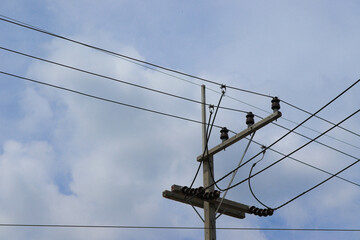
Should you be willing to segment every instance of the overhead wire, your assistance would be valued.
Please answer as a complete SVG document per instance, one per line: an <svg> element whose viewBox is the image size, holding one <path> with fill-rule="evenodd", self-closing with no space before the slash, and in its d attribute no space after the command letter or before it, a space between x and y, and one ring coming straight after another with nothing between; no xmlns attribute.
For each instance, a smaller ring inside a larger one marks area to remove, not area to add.
<svg viewBox="0 0 360 240"><path fill-rule="evenodd" d="M355 165L360 162L360 159L358 159L358 160L352 163L339 171L321 182L312 187L300 194L296 196L274 209L275 210L279 209L294 201L300 197L315 189L328 181L335 177L339 174L354 166Z"/></svg>
<svg viewBox="0 0 360 240"><path fill-rule="evenodd" d="M267 146L265 150L273 146L282 140L287 136L293 132L302 125L331 104L339 98L357 84L360 80L360 79L359 79L352 84L331 100L318 110L310 116L289 131L278 139L268 146ZM228 176L233 172L249 162L258 156L263 152L261 151L243 164L234 170L230 172L220 179L223 179ZM341 121L340 123L333 125L333 127L326 131L321 134L317 137L308 142L309 143L310 143L316 140L334 128L342 123ZM300 147L298 150L294 151L290 154L287 155L287 157L292 155L292 154L301 149ZM281 159L285 159L286 157L285 157Z"/></svg>
<svg viewBox="0 0 360 240"><path fill-rule="evenodd" d="M326 104L310 116L295 127L289 131L281 137L268 146L267 146L265 150L266 150L273 146L282 140L287 136L294 131L303 124L310 119L315 115L324 109L348 91L357 84L360 80L360 79L359 79L352 84L347 88ZM264 171L279 162L290 156L304 147L316 140L342 123L352 116L356 114L357 112L354 113L342 121L336 124L332 127L307 143L298 148L289 154L288 154L279 160L260 171L250 177L253 177ZM231 171L216 181L211 185L208 187L210 187L216 184L224 179L230 175L235 171L243 166L248 163L255 158L260 155L263 151L261 151L248 160L240 166ZM246 181L247 181L247 178L239 182L228 188L226 189L231 189L237 186Z"/></svg>
<svg viewBox="0 0 360 240"><path fill-rule="evenodd" d="M200 121L184 117L158 111L146 108L133 105L101 97L86 93L68 88L63 87L56 85L44 82L29 78L10 73L6 72L0 70L0 74L1 74L28 81L39 84L69 92L95 99L124 106L131 108L161 115L178 119L196 123L200 124L204 124ZM222 127L218 126L214 125L214 127L220 128Z"/></svg>
<svg viewBox="0 0 360 240"><path fill-rule="evenodd" d="M134 63L139 63L147 65L167 71L206 82L220 86L221 84L217 82L213 81L180 71L175 70L145 61L125 55L101 48L82 42L53 33L34 26L20 21L0 14L0 20L6 22L25 28L46 34L55 37L81 45L90 48L115 56L128 60ZM227 88L260 96L273 98L270 95L248 90L241 88L230 86ZM306 113L310 114L309 112L292 104L288 102L283 100L284 103L288 105ZM340 128L359 137L360 137L360 134L354 132L343 127ZM333 125L335 124L323 118L319 117L315 115L316 117L329 123ZM181 80L188 81L183 79ZM309 127L303 126L307 128ZM337 138L331 137L335 139Z"/></svg>
<svg viewBox="0 0 360 240"><path fill-rule="evenodd" d="M9 18L5 16L1 15L1 16L11 20L12 21L8 21L5 19L1 19L0 17L0 20L6 21L20 26L29 28L33 30L39 31L44 33L49 34L55 37L60 37L62 36L56 34L50 33L46 31L28 24ZM259 94L255 92L249 91L242 89L230 86L227 87L229 88L242 91L259 95L264 96L270 97L270 95L260 94ZM126 58L129 56L121 56L121 54L118 54L107 51L104 51L109 53L110 54L115 55L132 61L136 61L139 59ZM281 101L290 106L307 113L310 114L310 113L300 108L283 100ZM150 65L154 67L158 67L167 71L169 71L169 69L160 67L158 65L149 63L149 66ZM360 136L360 135L354 132L348 130L341 127L341 128L358 136ZM320 119L332 124L334 124L325 119L321 118L320 118L316 115L314 116ZM141 61L142 60L138 61L141 62L145 64L148 64L148 63L149 62ZM174 72L179 74L183 74L181 72L173 71ZM185 73L185 76L194 77L191 75L186 75ZM198 78L199 80L203 80L202 78ZM66 38L62 39L68 40L70 40ZM99 50L96 46L94 48ZM213 83L218 85L220 84L218 83ZM75 43L79 43L76 40ZM176 76L171 75L175 78ZM239 110L243 113L244 111ZM157 69L153 69L151 70L155 70ZM103 49L100 50L103 51ZM235 110L233 109L232 109L230 110Z"/></svg>
<svg viewBox="0 0 360 240"><path fill-rule="evenodd" d="M2 50L17 54L34 59L41 61L59 66L70 69L87 74L102 78L120 83L143 89L172 97L188 101L199 104L202 104L201 101L196 100L177 95L163 91L158 90L153 88L146 87L142 85L135 84L127 81L121 80L117 78L111 77L86 70L68 65L61 63L42 58L31 55L21 52L0 46L0 50ZM247 113L248 112L241 110L232 108L224 107L220 107L225 110L229 110L243 113ZM208 105L210 104L205 104Z"/></svg>
<svg viewBox="0 0 360 240"><path fill-rule="evenodd" d="M74 43L80 45L100 51L113 55L114 55L134 61L154 67L167 71L171 72L199 80L216 85L220 86L223 84L207 79L203 78L190 74L180 71L149 62L132 57L102 48L79 41L70 38L44 30L40 28L27 24L11 18L1 15L0 20L6 22L25 28L58 38ZM235 87L228 87L236 90L258 95L261 96L270 97L268 95Z"/></svg>
<svg viewBox="0 0 360 240"><path fill-rule="evenodd" d="M283 103L292 107L309 115L311 115L311 113L310 112L303 109L299 107L295 106L295 105L283 100L282 101ZM359 137L360 137L360 134L357 133L353 131L347 129L341 126L338 126L338 128L339 128L350 133ZM336 124L328 120L317 115L313 116L319 119L332 125L334 125Z"/></svg>
<svg viewBox="0 0 360 240"><path fill-rule="evenodd" d="M321 137L326 133L332 130L338 125L342 124L343 123L360 112L360 109L357 110L344 119L339 122L335 125L325 131L321 134L294 150L290 153L278 160L269 165L256 173L245 179L235 184L228 189L230 189L235 187L246 181L250 178L252 178L254 177L280 162L308 145L313 142L317 139ZM335 176L331 176L329 179L333 178ZM268 148L269 147L265 148L268 149ZM358 162L357 160L356 163Z"/></svg>
<svg viewBox="0 0 360 240"><path fill-rule="evenodd" d="M295 158L291 156L288 157L288 158L299 163L314 169L322 172L328 175L334 175L334 174L328 171L324 170L320 168L305 162ZM343 181L345 181L353 185L360 187L360 184L349 180L344 178L340 176L334 176L337 178ZM287 155L279 151L272 148L268 148L268 150L269 150L280 155L285 156ZM264 145L254 140L253 141L254 143L260 146L264 146ZM357 160L359 158L357 158L353 156L352 157ZM248 139L249 141L249 138L245 138Z"/></svg>
<svg viewBox="0 0 360 240"><path fill-rule="evenodd" d="M198 124L202 124L202 122L197 120L187 118L170 114L152 110L128 104L115 101L104 98L99 97L81 92L51 84L45 83L46 82L41 82L36 80L23 77L13 74L0 71L0 73L6 75L32 82L39 84L46 85L50 87L57 88L61 90L67 91L85 96L108 102L126 106L128 107L137 109L154 113L178 119L196 123ZM302 164L304 164L310 167L331 175L331 173L322 169L316 167L312 165L299 160L294 158L290 156L287 157L298 162ZM357 186L360 186L360 184L353 182L339 176L335 176L338 178ZM281 155L286 156L285 154L271 148L267 148ZM347 153L342 153L344 154L355 159L357 158ZM214 126L214 127L221 128L223 127L215 125ZM260 144L254 140L253 139L253 143Z"/></svg>
<svg viewBox="0 0 360 240"><path fill-rule="evenodd" d="M136 84L121 80L120 79L111 77L96 73L86 70L78 68L68 65L57 62L42 58L31 55L11 49L3 47L0 46L0 49L6 51L17 54L27 57L59 66L77 71L91 75L107 79L113 81L139 88L150 91L180 99L196 103L201 104L201 102L197 100L192 99L180 96L166 92L151 88ZM220 106L221 109L239 112L243 113L247 113L248 112L242 110L231 108ZM360 148L352 144L350 144L339 139L334 138L335 139L346 144L357 148L360 149ZM273 123L276 125L282 127L281 125ZM256 107L252 105L251 105L249 106ZM332 138L334 137L329 136L327 136ZM314 131L319 132L319 131L314 130ZM292 120L287 120L290 121Z"/></svg>
<svg viewBox="0 0 360 240"><path fill-rule="evenodd" d="M357 158L352 155L329 145L319 141L314 141L314 142L323 146L330 149L347 156L353 158ZM293 131L293 133L297 135L307 139L310 140L311 138L307 136L296 131ZM281 125L277 123L272 122L272 124L279 127L284 129L288 131L292 130L288 128ZM359 148L360 150L360 148L354 145L354 147ZM320 131L319 133L321 133Z"/></svg>
<svg viewBox="0 0 360 240"><path fill-rule="evenodd" d="M188 226L161 226L127 225L86 225L64 224L22 224L4 223L0 223L0 227L5 227L38 228L77 228L100 229L142 229L165 230L198 230L215 229L213 228L198 227ZM286 231L309 232L360 232L360 228L299 228L278 228L274 227L270 228L252 227L216 227L217 230L224 230L247 231Z"/></svg>

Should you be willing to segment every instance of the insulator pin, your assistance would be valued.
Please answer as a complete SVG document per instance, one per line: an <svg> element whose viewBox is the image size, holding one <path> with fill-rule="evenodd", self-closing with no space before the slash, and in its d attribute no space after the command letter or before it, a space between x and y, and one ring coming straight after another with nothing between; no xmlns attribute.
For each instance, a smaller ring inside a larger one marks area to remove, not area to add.
<svg viewBox="0 0 360 240"><path fill-rule="evenodd" d="M251 112L249 112L246 116L246 123L248 127L251 127L254 123L254 114Z"/></svg>
<svg viewBox="0 0 360 240"><path fill-rule="evenodd" d="M223 127L220 131L221 135L220 136L220 140L221 138L222 142L227 141L225 140L229 139L228 132L230 131L225 127Z"/></svg>
<svg viewBox="0 0 360 240"><path fill-rule="evenodd" d="M271 101L272 104L271 107L274 112L278 111L280 108L280 99L279 101L278 97L274 97Z"/></svg>

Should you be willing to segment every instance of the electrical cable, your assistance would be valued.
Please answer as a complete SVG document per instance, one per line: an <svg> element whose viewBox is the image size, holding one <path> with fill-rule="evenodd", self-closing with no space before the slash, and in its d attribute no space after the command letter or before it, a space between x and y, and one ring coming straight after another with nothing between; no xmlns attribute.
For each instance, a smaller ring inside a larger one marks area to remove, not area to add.
<svg viewBox="0 0 360 240"><path fill-rule="evenodd" d="M199 80L216 85L220 86L223 84L207 79L203 78L190 74L180 71L176 70L146 61L142 60L122 54L121 54L92 45L79 41L57 34L53 33L47 31L19 21L7 17L1 14L0 20L9 23L25 28L32 30L58 38L80 45L93 49L109 54L117 56L141 63L167 71L171 72ZM272 97L265 94L255 92L235 87L228 87L235 90L236 90L245 92L261 96L268 97Z"/></svg>
<svg viewBox="0 0 360 240"><path fill-rule="evenodd" d="M264 149L261 159L254 163L251 168L249 174L248 183L249 189L252 195L258 202L259 203L263 206L268 209L272 209L266 205L257 198L252 189L250 179L251 179L250 177L253 169L258 162L262 161L265 155L265 151L266 152Z"/></svg>
<svg viewBox="0 0 360 240"><path fill-rule="evenodd" d="M331 176L319 183L300 194L291 199L278 207L273 210L275 210L279 209L290 203L295 200L309 192L320 186L330 180L334 177L348 169L353 166L360 162L360 159L358 159L358 160L349 165L336 173L335 174Z"/></svg>
<svg viewBox="0 0 360 240"><path fill-rule="evenodd" d="M20 224L4 223L0 223L0 227L11 227L34 228L83 228L114 229L143 229L166 230L199 230L214 229L212 228L197 227L183 226L157 226L123 225L85 225L63 224ZM360 228L309 228L264 228L242 227L216 227L217 230L226 230L249 231L296 231L303 232L301 231L314 232L360 232Z"/></svg>
<svg viewBox="0 0 360 240"><path fill-rule="evenodd" d="M287 136L298 128L303 124L309 120L314 116L324 109L348 91L357 84L360 80L360 79L359 79L343 91L330 101L314 113L309 117L293 128L281 137L274 142L268 146L267 146L265 150L273 146L282 140ZM300 148L287 155L287 156L282 158L280 161L291 155L302 148L303 147L312 142L316 140L340 124L347 119L346 117L346 119L339 123L334 125L334 126L323 133L321 134L317 137L313 139L305 145L305 144ZM235 171L249 162L253 159L260 155L262 151L257 154L245 162L245 163L228 173L224 176L218 180L217 179L216 183L222 180L231 174ZM236 186L240 184L239 182ZM235 186L231 187L232 188Z"/></svg>
<svg viewBox="0 0 360 240"><path fill-rule="evenodd" d="M328 106L333 102L339 98L341 96L348 91L360 81L360 79L359 79L350 86L343 91L330 101L313 114L287 133L268 146L267 146L265 150L266 150L273 146L299 127L300 126L307 121L316 114L318 113ZM279 160L260 171L251 176L252 177L253 177L264 171L274 165L288 157L319 138L339 125L354 115L358 113L359 110L349 116L326 131L314 138L312 140L298 148L289 154L288 154ZM258 156L263 152L261 151L245 162L245 163L231 171L216 181L211 185L204 189L205 190L221 181L227 177L235 171L249 162ZM241 184L246 181L247 181L248 178L247 178L226 189L231 189Z"/></svg>
<svg viewBox="0 0 360 240"><path fill-rule="evenodd" d="M0 70L0 74L6 75L23 80L28 81L58 89L69 92L96 99L99 100L116 104L136 109L165 116L174 118L182 120L196 123L200 124L204 124L200 121L183 117L158 111L129 104L123 103L118 101L112 100L106 98L100 97L82 92L75 90L63 87L56 85L43 82L28 78L9 73L1 71ZM223 128L222 127L214 125L214 127L221 128Z"/></svg>
<svg viewBox="0 0 360 240"><path fill-rule="evenodd" d="M345 152L336 148L323 143L319 141L314 141L314 142L323 146L330 149L347 156L352 158L357 159L357 158L352 155ZM309 140L311 139L311 138L298 132L294 131L293 132L293 133ZM284 129L290 131L290 129L279 124L272 122L274 125ZM355 146L353 147L355 147L360 149L359 147Z"/></svg>
<svg viewBox="0 0 360 240"><path fill-rule="evenodd" d="M121 80L111 77L99 74L78 68L60 63L42 58L31 55L21 52L3 47L0 46L0 50L8 51L9 52L31 58L41 61L56 65L67 68L84 73L95 76L107 79L113 81L121 83L140 88L146 90L152 91L158 93L180 99L185 100L196 103L201 104L201 102L196 100L191 99L165 92L135 84ZM221 109L239 112L243 113L247 113L246 111L225 107L220 107ZM330 136L327 136L339 141L356 148L360 149L360 147L351 144ZM274 123L272 123L278 126L282 127L281 125ZM263 118L259 116L258 116L256 117ZM318 132L320 131L312 130ZM286 120L285 118L282 119ZM210 104L205 104L208 105Z"/></svg>
<svg viewBox="0 0 360 240"><path fill-rule="evenodd" d="M60 63L42 58L31 55L21 52L3 47L0 46L0 49L3 50L20 55L31 58L41 61L56 65L67 68L84 73L103 78L121 83L140 88L158 93L180 99L200 104L202 102L188 98L187 98L169 93L154 89L135 84L121 80L111 77L99 74L85 70L71 66ZM243 113L247 113L246 111L225 107L219 107L225 110L229 110ZM350 144L338 139L334 138L335 139L346 144L356 148L360 149L360 147ZM333 138L334 137L328 136L329 137ZM313 130L317 132L319 131Z"/></svg>
<svg viewBox="0 0 360 240"><path fill-rule="evenodd" d="M329 172L317 167L310 164L302 161L293 157L289 156L288 158L299 163L312 168L316 170L320 171L328 175L334 175L333 173ZM339 176L334 176L339 179L347 182L358 187L360 187L360 184L349 180ZM280 155L285 156L287 155L283 153L272 148L268 148L269 150L274 152ZM254 143L260 146L264 146L264 145L254 140L253 141ZM356 160L358 159L354 157ZM246 139L250 140L247 138L246 138Z"/></svg>
<svg viewBox="0 0 360 240"><path fill-rule="evenodd" d="M332 130L336 127L341 124L355 115L360 112L360 109L358 109L358 110L351 114L347 117L332 127L327 130L323 133L314 138L313 139L294 150L290 153L273 163L264 168L256 173L245 179L235 184L228 189L230 189L235 187L241 184L251 178L259 174L273 166L290 156L296 152L300 150L322 136L326 133ZM333 176L329 178L332 179L330 178L335 177ZM269 147L265 148L268 149L268 148ZM336 173L335 175L337 175Z"/></svg>
<svg viewBox="0 0 360 240"><path fill-rule="evenodd" d="M298 110L303 112L309 115L311 115L311 113L305 110L290 103L286 101L282 100L283 103ZM353 131L347 129L343 127L339 126L339 128L350 133L355 135L359 137L360 137L360 134L357 133ZM332 125L334 125L334 123L328 120L316 115L315 117Z"/></svg>
<svg viewBox="0 0 360 240"><path fill-rule="evenodd" d="M146 90L169 96L172 97L177 98L188 101L200 104L202 104L200 101L180 96L166 92L147 87L122 80L104 75L96 73L86 70L78 68L68 65L53 61L38 57L21 52L0 46L0 50L4 50L13 53L41 61L59 66L77 71L87 74L102 78L113 81L128 85ZM229 110L243 113L247 113L246 111L225 107L220 107L225 110ZM208 105L210 104L205 104Z"/></svg>
<svg viewBox="0 0 360 240"><path fill-rule="evenodd" d="M135 62L146 64L166 71L173 72L178 74L196 79L207 82L212 84L221 85L220 83L196 76L179 71L178 71L155 64L145 61L114 52L101 48L94 46L78 41L53 33L47 31L29 24L20 21L0 14L0 20L9 23L25 28L46 34L55 37L68 41L106 53L120 58L125 60L125 59L133 63L137 63ZM232 86L228 86L228 88L260 96L273 98L270 95L244 89ZM301 111L311 114L307 111L285 101L282 102ZM341 129L356 135L360 138L360 134L356 133L345 128L341 127ZM334 124L326 119L316 116L314 116L329 123ZM153 68L149 68L153 70ZM145 67L144 65L141 66Z"/></svg>

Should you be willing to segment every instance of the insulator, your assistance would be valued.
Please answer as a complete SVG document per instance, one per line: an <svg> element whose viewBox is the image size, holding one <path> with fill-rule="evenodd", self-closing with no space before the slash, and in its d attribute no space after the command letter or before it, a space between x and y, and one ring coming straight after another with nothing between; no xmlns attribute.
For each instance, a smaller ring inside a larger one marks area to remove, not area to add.
<svg viewBox="0 0 360 240"><path fill-rule="evenodd" d="M268 211L268 209L263 209L263 212L262 213L264 217L265 217L269 216Z"/></svg>
<svg viewBox="0 0 360 240"><path fill-rule="evenodd" d="M268 216L272 216L274 212L274 210L270 208L267 209L267 214Z"/></svg>
<svg viewBox="0 0 360 240"><path fill-rule="evenodd" d="M254 212L256 208L255 206L251 206L249 209L249 212L252 214L254 214Z"/></svg>
<svg viewBox="0 0 360 240"><path fill-rule="evenodd" d="M255 215L259 216L261 209L257 208L255 208L254 213Z"/></svg>
<svg viewBox="0 0 360 240"><path fill-rule="evenodd" d="M272 104L271 107L274 112L279 110L280 108L280 99L279 101L278 97L274 97L271 101Z"/></svg>
<svg viewBox="0 0 360 240"><path fill-rule="evenodd" d="M181 189L181 190L184 194L188 188L187 186L183 186Z"/></svg>
<svg viewBox="0 0 360 240"><path fill-rule="evenodd" d="M221 87L220 87L222 90L223 95L226 91L226 85L225 84L221 84Z"/></svg>
<svg viewBox="0 0 360 240"><path fill-rule="evenodd" d="M246 116L246 123L248 127L252 126L254 123L254 114L251 112L249 112Z"/></svg>
<svg viewBox="0 0 360 240"><path fill-rule="evenodd" d="M220 191L215 190L215 199L219 198L220 196Z"/></svg>
<svg viewBox="0 0 360 240"><path fill-rule="evenodd" d="M191 196L195 195L196 191L196 189L195 188L191 188L190 191L190 195L193 195Z"/></svg>
<svg viewBox="0 0 360 240"><path fill-rule="evenodd" d="M186 195L190 194L191 188L186 188L184 192Z"/></svg>
<svg viewBox="0 0 360 240"><path fill-rule="evenodd" d="M197 187L197 191L196 194L202 193L204 189L203 187L199 187L198 189Z"/></svg>
<svg viewBox="0 0 360 240"><path fill-rule="evenodd" d="M220 130L221 136L220 134L220 138L222 141L223 142L228 139L229 139L228 132L230 131L225 127L224 127Z"/></svg>
<svg viewBox="0 0 360 240"><path fill-rule="evenodd" d="M203 199L208 200L209 200L210 196L210 192L205 192L203 195Z"/></svg>
<svg viewBox="0 0 360 240"><path fill-rule="evenodd" d="M266 210L267 209L260 209L258 215L258 216L262 217L265 216Z"/></svg>

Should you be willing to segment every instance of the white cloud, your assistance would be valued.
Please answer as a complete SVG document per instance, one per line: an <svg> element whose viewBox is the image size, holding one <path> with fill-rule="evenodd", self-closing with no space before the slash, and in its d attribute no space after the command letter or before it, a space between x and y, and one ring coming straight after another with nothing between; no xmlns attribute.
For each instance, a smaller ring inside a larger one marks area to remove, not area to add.
<svg viewBox="0 0 360 240"><path fill-rule="evenodd" d="M3 193L0 198L0 220L4 222L129 225L164 226L201 226L201 222L189 206L162 198L161 192L174 184L189 185L197 167L196 156L201 153L201 133L199 125L125 107L46 87L27 85L20 102L22 107L17 131L22 138L5 142L0 159L0 189ZM201 28L192 25L193 20L185 18L174 27L163 21L167 14L157 18L149 13L154 22L161 22L173 31L169 34L160 32L161 27L154 27L152 34L145 35L140 21L121 22L121 29L133 29L127 36L122 31L110 33L106 25L100 29L96 27L107 21L94 1L84 15L75 7L85 3L57 3L48 0L50 8L59 12L56 18L59 25L73 21L74 38L146 60L153 56L170 65L181 61L184 69L194 69L203 76L229 84L290 97L291 102L314 109L345 85L356 72L355 64L358 54L347 49L345 43L352 47L358 38L337 37L332 30L343 31L332 25L322 33L317 31L330 23L326 14L318 14L318 9L310 10L307 4L298 10L295 6L278 4L270 12L265 2L260 9L254 5L241 8L252 10L239 16L246 22L234 21L229 29L223 17L222 28L215 24L217 18L202 24L214 26L216 30L209 28L195 34L176 35L177 41L170 41L180 25L183 32L189 27L189 33ZM29 77L118 101L200 120L200 107L193 104L48 64L33 62L27 72ZM200 100L200 88L102 53L57 39L44 44L41 52L49 59L119 79ZM336 184L330 184L298 199L277 212L274 218L249 217L241 221L241 226L259 226L284 224L291 227L328 226L328 211L340 211L344 205L354 209L359 198L357 189L337 180ZM285 158L282 163L252 180L253 186L260 198L277 205L314 185L326 176ZM71 229L31 230L5 229L2 238L23 239L28 236L33 239L100 239L165 239L175 235L174 239L196 239L204 237L202 231L167 231ZM333 172L344 165L333 153L314 144L294 156ZM216 176L222 176L238 158L245 143L240 143L218 157ZM241 130L245 127L243 114L220 111L216 124L229 124L231 129ZM264 144L269 144L286 132L273 126L268 126L254 138ZM241 232L219 231L219 238L271 239L262 232ZM227 94L270 111L270 100L253 97L228 89ZM275 147L286 154L306 141L292 134ZM249 194L246 185L230 191L231 200L256 203ZM282 103L283 116L292 119L305 119L297 112ZM180 41L201 43L206 55L197 55L203 50L185 51L190 45ZM258 170L281 157L268 153L263 162L257 165ZM253 108L225 98L223 104L244 110ZM218 226L232 226L237 220L220 217ZM215 105L220 95L208 92L208 100ZM218 129L214 129L210 145L218 143ZM249 166L240 170L237 180L244 178L249 170ZM341 227L341 221L351 222L343 213L335 223ZM346 111L356 98L354 93L346 101ZM325 127L314 120L308 125L321 130ZM340 117L344 115L345 108L333 108ZM253 146L247 156L251 156L260 149ZM88 21L83 21L95 12L100 14ZM278 123L288 126L294 125L279 119ZM180 9L171 21L181 18ZM347 35L356 34L356 30L347 29ZM347 80L337 82L332 74ZM172 59L175 53L182 53L177 60ZM161 52L157 52L160 43L165 43ZM315 135L306 130L298 129L301 133ZM106 1L102 6L108 8L112 1ZM305 13L309 20L297 19ZM205 42L206 35L217 38ZM343 138L342 133L335 132L336 137ZM225 19L237 20L229 14ZM131 46L125 44L135 38ZM322 46L324 38L330 39ZM166 52L176 46L176 51ZM119 12L129 11L133 6ZM200 176L195 185L200 185ZM160 5L154 4L152 11ZM335 67L343 66L347 71ZM333 143L324 137L325 142ZM351 149L356 156L357 150ZM186 16L193 15L187 11Z"/></svg>

